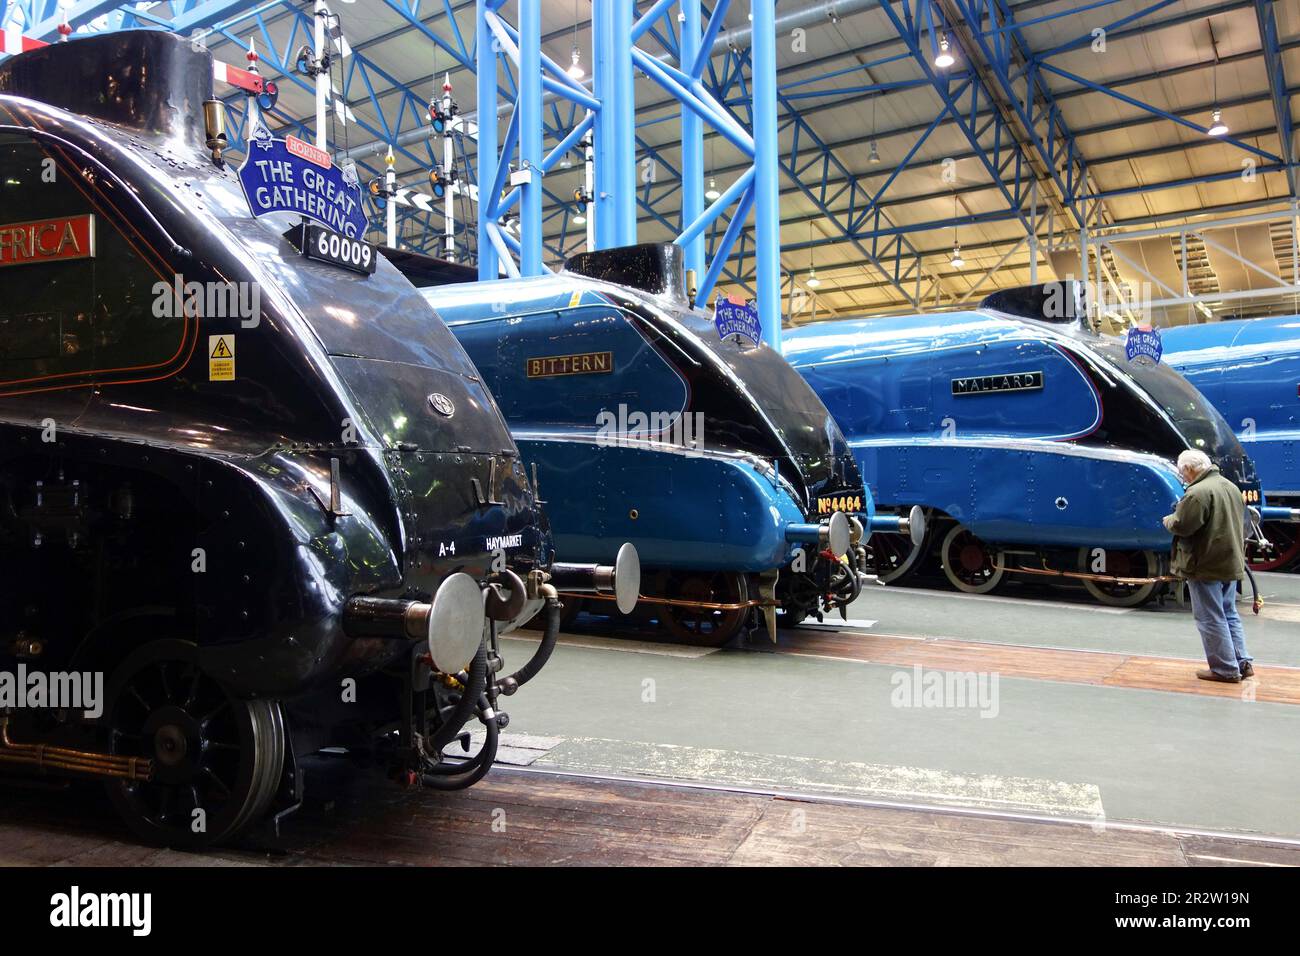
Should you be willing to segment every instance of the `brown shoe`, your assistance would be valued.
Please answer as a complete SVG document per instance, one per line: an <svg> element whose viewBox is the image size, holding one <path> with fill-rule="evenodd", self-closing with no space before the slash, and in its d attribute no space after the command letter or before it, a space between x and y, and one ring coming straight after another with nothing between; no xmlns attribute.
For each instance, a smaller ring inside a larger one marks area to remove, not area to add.
<svg viewBox="0 0 1300 956"><path fill-rule="evenodd" d="M1252 678L1256 675L1252 664L1250 661L1240 662L1240 671L1242 679Z"/></svg>
<svg viewBox="0 0 1300 956"><path fill-rule="evenodd" d="M1230 676L1222 676L1208 669L1200 669L1196 671L1196 676L1200 679L1214 682L1237 683L1241 682L1242 677L1238 675Z"/></svg>

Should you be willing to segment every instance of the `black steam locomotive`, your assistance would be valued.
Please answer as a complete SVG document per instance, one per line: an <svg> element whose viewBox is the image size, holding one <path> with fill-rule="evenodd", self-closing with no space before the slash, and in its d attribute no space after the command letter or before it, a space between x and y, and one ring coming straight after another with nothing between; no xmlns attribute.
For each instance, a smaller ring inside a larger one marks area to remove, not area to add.
<svg viewBox="0 0 1300 956"><path fill-rule="evenodd" d="M255 127L248 162L265 161L277 185L304 190L303 212L253 216L255 197L221 155L226 141L210 55L172 34L140 31L94 36L29 52L0 64L0 711L0 771L102 778L119 812L143 839L199 847L223 840L300 800L302 757L335 747L387 768L398 781L447 789L470 785L487 772L505 716L499 702L535 675L553 649L560 616L556 590L616 592L621 604L634 602L640 579L633 551L612 567L554 564L550 532L504 419L460 345L407 280L350 229L355 180L317 149L282 141ZM549 625L534 657L510 675L496 638L541 612ZM471 721L481 722L484 745L455 759Z"/></svg>

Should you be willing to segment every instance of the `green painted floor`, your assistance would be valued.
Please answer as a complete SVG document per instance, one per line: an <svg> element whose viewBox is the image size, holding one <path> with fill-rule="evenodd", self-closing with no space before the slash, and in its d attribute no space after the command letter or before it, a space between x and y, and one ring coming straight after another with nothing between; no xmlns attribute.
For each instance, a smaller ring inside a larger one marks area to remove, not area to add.
<svg viewBox="0 0 1300 956"><path fill-rule="evenodd" d="M509 733L550 737L532 752L538 766L581 772L671 778L811 793L836 793L876 800L999 809L1018 812L1300 837L1300 706L1018 678L997 678L996 695L981 715L980 707L897 707L898 685L915 677L910 668L738 650L702 653L647 644L595 640L596 647L562 644L540 677L504 704L512 718ZM1200 647L1188 611L1175 609L1108 614L1057 602L976 600L905 589L870 591L849 616L876 622L870 632L1185 657L1196 656ZM1246 624L1256 657L1269 663L1300 665L1300 623L1257 619ZM1269 576L1264 592L1300 604L1300 581ZM507 639L504 648L513 667L532 651L529 642Z"/></svg>

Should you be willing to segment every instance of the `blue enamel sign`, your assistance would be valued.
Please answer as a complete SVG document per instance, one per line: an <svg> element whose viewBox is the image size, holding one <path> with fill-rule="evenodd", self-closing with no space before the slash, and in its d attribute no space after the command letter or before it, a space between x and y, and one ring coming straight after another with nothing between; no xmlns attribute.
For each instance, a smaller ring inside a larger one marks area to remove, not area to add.
<svg viewBox="0 0 1300 956"><path fill-rule="evenodd" d="M353 166L342 170L332 162L327 152L292 136L282 140L274 137L260 122L250 137L247 158L239 170L240 181L253 215L260 216L280 212L296 213L321 224L351 239L361 239L365 234L368 222L362 206L360 186Z"/></svg>
<svg viewBox="0 0 1300 956"><path fill-rule="evenodd" d="M747 338L756 346L761 342L761 328L756 307L751 303L738 302L730 298L719 296L715 301L715 309L714 322L721 339L725 340L729 337L735 335Z"/></svg>
<svg viewBox="0 0 1300 956"><path fill-rule="evenodd" d="M1131 361L1147 361L1153 364L1158 364L1161 360L1163 349L1160 333L1156 328L1140 326L1129 329L1125 344L1127 358Z"/></svg>

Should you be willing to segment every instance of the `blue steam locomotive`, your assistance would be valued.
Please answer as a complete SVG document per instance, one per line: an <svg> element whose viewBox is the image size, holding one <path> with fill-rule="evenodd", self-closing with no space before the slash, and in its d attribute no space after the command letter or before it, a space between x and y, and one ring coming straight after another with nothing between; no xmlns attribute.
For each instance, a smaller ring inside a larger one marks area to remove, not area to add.
<svg viewBox="0 0 1300 956"><path fill-rule="evenodd" d="M642 598L678 640L720 645L736 634L757 607L771 630L778 614L787 623L845 606L860 594L863 533L873 524L874 508L844 437L817 396L777 353L765 346L720 336L704 312L692 309L683 291L680 249L647 244L578 255L557 275L473 285L470 271L404 252L393 260L416 282L465 348L498 401L525 460L534 463L558 549L577 560L594 560L622 540L633 542L641 557L645 585ZM906 514L875 525L915 533L917 520Z"/></svg>
<svg viewBox="0 0 1300 956"><path fill-rule="evenodd" d="M1260 508L1265 544L1251 556L1255 570L1292 570L1300 567L1300 474L1300 316L1224 321L1161 330L1165 359L1208 398L1237 432L1255 462L1267 504Z"/></svg>
<svg viewBox="0 0 1300 956"><path fill-rule="evenodd" d="M1166 365L1128 358L1123 343L1095 334L1082 322L1078 290L1066 282L991 296L975 311L816 323L786 335L786 356L831 410L847 437L879 508L924 507L931 518L931 545L902 549L872 542L870 558L886 580L898 580L914 572L933 548L948 581L963 592L990 592L1011 573L1057 582L1078 581L1101 603L1124 606L1140 604L1161 591L1171 541L1160 523L1183 492L1173 462L1185 448L1202 448L1250 497L1259 498L1254 467L1225 421L1189 383Z"/></svg>

